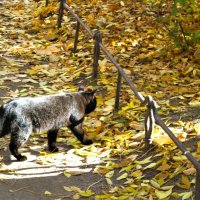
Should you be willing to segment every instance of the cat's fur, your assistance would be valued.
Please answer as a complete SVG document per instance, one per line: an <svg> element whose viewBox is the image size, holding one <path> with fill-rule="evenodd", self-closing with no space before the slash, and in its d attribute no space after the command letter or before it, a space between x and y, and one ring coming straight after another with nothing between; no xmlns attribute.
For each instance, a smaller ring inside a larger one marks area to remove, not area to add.
<svg viewBox="0 0 200 200"><path fill-rule="evenodd" d="M91 90L85 90L80 87L78 92L71 93L67 93L51 95L35 97L27 97L17 98L8 102L0 107L0 138L7 134L11 133L11 138L9 147L11 152L17 160L22 161L27 159L26 156L21 155L18 151L18 148L26 142L32 132L36 132L47 131L48 139L48 147L51 152L57 152L58 148L55 146L57 135L59 128L64 127L68 127L80 141L83 144L87 145L92 144L92 140L87 139L82 128L82 124L85 115L93 111L96 106L96 102L95 91Z"/></svg>

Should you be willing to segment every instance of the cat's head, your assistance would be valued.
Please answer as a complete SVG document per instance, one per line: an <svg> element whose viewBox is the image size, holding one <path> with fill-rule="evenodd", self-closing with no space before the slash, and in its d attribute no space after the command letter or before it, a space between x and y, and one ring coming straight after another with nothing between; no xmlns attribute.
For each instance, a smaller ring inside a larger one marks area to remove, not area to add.
<svg viewBox="0 0 200 200"><path fill-rule="evenodd" d="M96 89L95 91L92 87L88 87L84 88L85 87L81 86L78 88L78 92L79 92L85 97L86 103L85 114L88 114L95 110L97 104L96 95Z"/></svg>

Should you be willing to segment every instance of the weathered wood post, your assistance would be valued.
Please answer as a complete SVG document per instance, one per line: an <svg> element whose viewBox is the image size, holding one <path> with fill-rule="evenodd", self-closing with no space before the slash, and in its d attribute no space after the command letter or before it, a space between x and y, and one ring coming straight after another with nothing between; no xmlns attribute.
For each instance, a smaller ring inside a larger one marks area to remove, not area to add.
<svg viewBox="0 0 200 200"><path fill-rule="evenodd" d="M195 200L199 200L200 198L200 169L196 168L196 176L195 191Z"/></svg>
<svg viewBox="0 0 200 200"><path fill-rule="evenodd" d="M118 70L117 88L116 91L115 101L114 112L117 112L119 109L119 104L121 89L121 83L122 77L120 72Z"/></svg>
<svg viewBox="0 0 200 200"><path fill-rule="evenodd" d="M60 0L59 12L57 24L58 28L60 28L62 23L63 16L63 12L64 8L63 9L63 4L66 3L66 0Z"/></svg>
<svg viewBox="0 0 200 200"><path fill-rule="evenodd" d="M93 70L93 78L96 79L97 79L98 75L98 63L100 55L100 43L102 43L102 39L99 31L97 30L94 35L95 44L94 49L94 55Z"/></svg>
<svg viewBox="0 0 200 200"><path fill-rule="evenodd" d="M77 49L78 41L79 32L80 28L80 22L78 21L77 20L76 31L74 43L74 46L73 53L76 53Z"/></svg>

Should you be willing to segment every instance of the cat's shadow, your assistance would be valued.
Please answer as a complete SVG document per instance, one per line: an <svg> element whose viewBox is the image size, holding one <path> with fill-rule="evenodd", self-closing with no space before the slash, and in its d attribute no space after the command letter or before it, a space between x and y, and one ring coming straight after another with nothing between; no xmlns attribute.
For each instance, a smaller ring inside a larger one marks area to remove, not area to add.
<svg viewBox="0 0 200 200"><path fill-rule="evenodd" d="M26 146L19 149L19 150L22 154L27 156L27 160L25 161L18 161L11 153L9 149L9 148L4 149L6 150L0 149L0 156L2 156L1 164L2 163L4 163L6 165L11 165L13 163L33 162L35 162L37 158L40 154L41 150L42 152L51 153L48 149L46 144L42 144L40 148L28 148L29 146L34 147L34 145L33 145L28 142L27 142ZM60 143L57 146L59 150L59 153L68 151L74 148L73 147L73 146Z"/></svg>

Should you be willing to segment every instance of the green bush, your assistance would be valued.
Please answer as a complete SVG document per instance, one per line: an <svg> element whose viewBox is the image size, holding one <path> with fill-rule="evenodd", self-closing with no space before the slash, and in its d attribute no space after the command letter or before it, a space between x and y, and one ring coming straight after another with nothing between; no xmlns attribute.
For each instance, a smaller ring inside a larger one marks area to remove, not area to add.
<svg viewBox="0 0 200 200"><path fill-rule="evenodd" d="M156 16L158 21L164 25L168 32L169 37L174 41L175 45L183 50L187 50L190 47L192 47L196 45L196 44L200 44L200 1L198 0L182 0L166 1L162 0L158 1L150 0L151 1L146 0L151 3L152 7L152 8L157 15Z"/></svg>

